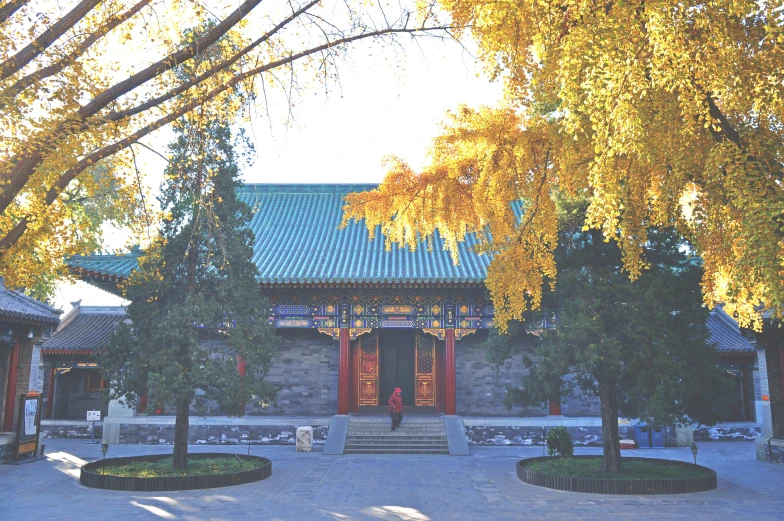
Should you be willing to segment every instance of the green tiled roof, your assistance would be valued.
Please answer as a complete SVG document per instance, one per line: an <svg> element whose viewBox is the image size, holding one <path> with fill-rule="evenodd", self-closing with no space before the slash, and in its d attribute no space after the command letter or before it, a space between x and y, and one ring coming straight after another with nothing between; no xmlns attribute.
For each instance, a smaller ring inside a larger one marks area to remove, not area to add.
<svg viewBox="0 0 784 521"><path fill-rule="evenodd" d="M137 259L143 253L137 249L125 254L110 254L76 255L67 258L66 263L71 270L85 273L94 276L125 279L137 268Z"/></svg>
<svg viewBox="0 0 784 521"><path fill-rule="evenodd" d="M365 223L351 222L345 229L339 230L345 194L374 189L375 184L246 184L238 190L239 198L251 207L253 214L250 226L255 234L254 261L258 267L261 282L267 284L310 283L483 283L490 260L488 256L475 254L471 248L477 241L471 236L459 248L459 264L455 265L440 236L435 234L432 252L423 243L415 252L393 245L391 251L386 251L380 232L375 240L369 241ZM68 264L72 269L100 276L126 278L136 266L136 252L124 256L110 255L77 256L68 259Z"/></svg>

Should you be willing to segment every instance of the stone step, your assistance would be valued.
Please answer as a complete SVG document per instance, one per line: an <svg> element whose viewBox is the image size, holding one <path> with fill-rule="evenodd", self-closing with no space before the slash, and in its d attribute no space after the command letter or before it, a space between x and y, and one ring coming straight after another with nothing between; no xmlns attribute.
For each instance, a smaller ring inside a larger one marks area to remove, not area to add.
<svg viewBox="0 0 784 521"><path fill-rule="evenodd" d="M351 418L348 425L344 454L449 454L444 421L432 418L405 418L402 425L395 430L391 432L391 419L380 416L371 418Z"/></svg>
<svg viewBox="0 0 784 521"><path fill-rule="evenodd" d="M413 423L443 423L444 420L440 418L426 418L408 415L404 414L404 418L408 421L410 421ZM373 423L371 422L388 421L390 418L389 414L384 416L368 417L351 417L350 421L355 423L362 422Z"/></svg>
<svg viewBox="0 0 784 521"><path fill-rule="evenodd" d="M413 434L393 432L387 432L385 433L366 433L348 434L346 439L365 438L389 438L391 439L404 438L433 439L441 439L446 437L443 433L421 434Z"/></svg>
<svg viewBox="0 0 784 521"><path fill-rule="evenodd" d="M378 426L387 426L391 425L391 421L389 420L384 422L350 422L350 425L359 426L377 427ZM404 425L422 428L444 428L444 424L425 424L409 422L404 420L400 425Z"/></svg>
<svg viewBox="0 0 784 521"><path fill-rule="evenodd" d="M387 421L385 422L350 422L350 426L375 427L381 427L385 426L389 427L391 425L391 421ZM416 423L408 422L404 420L400 426L407 426L419 428L444 428L444 424L420 424Z"/></svg>
<svg viewBox="0 0 784 521"><path fill-rule="evenodd" d="M405 449L395 448L384 449L370 448L364 448L358 449L346 448L343 454L425 454L446 455L450 454L448 448L440 449L431 449L409 448Z"/></svg>
<svg viewBox="0 0 784 521"><path fill-rule="evenodd" d="M347 438L346 444L355 443L431 443L446 443L447 439L444 437L433 437L429 438L415 437L391 437L376 436L372 437L353 437Z"/></svg>
<svg viewBox="0 0 784 521"><path fill-rule="evenodd" d="M409 439L397 440L375 439L366 439L364 440L355 440L347 441L346 446L358 444L366 445L370 444L375 445L404 446L415 445L424 445L428 446L433 445L447 445L447 439L437 440L425 440Z"/></svg>
<svg viewBox="0 0 784 521"><path fill-rule="evenodd" d="M354 434L430 434L444 434L444 429L421 430L415 429L396 429L394 430L387 428L385 429L350 429L347 431L349 435Z"/></svg>
<svg viewBox="0 0 784 521"><path fill-rule="evenodd" d="M405 421L399 426L402 428L429 429L443 429L446 427L442 424L413 424ZM391 428L391 421L382 423L350 423L348 427L352 428Z"/></svg>
<svg viewBox="0 0 784 521"><path fill-rule="evenodd" d="M443 418L435 417L426 417L407 415L404 412L404 418L412 422L429 423L443 423ZM379 416L365 417L351 417L350 422L368 422L387 421L391 417L388 415L377 415Z"/></svg>
<svg viewBox="0 0 784 521"><path fill-rule="evenodd" d="M436 444L414 445L404 445L396 444L388 445L366 444L356 444L354 445L346 446L345 450L390 450L403 451L416 449L441 451L442 450L448 450L448 444Z"/></svg>

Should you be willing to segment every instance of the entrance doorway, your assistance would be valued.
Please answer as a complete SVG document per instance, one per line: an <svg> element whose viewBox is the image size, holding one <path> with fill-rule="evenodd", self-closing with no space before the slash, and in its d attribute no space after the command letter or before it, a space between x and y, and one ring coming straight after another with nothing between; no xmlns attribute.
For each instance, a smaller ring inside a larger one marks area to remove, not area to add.
<svg viewBox="0 0 784 521"><path fill-rule="evenodd" d="M387 414L387 400L397 386L402 389L402 400L408 414L431 414L444 412L444 402L445 362L443 341L437 341L435 337L419 329L375 329L358 337L351 345L350 352L349 410L354 413L373 414Z"/></svg>
<svg viewBox="0 0 784 521"><path fill-rule="evenodd" d="M401 387L403 406L414 406L415 402L415 331L411 329L382 329L379 333L379 364L381 399L382 406L386 402L396 387Z"/></svg>

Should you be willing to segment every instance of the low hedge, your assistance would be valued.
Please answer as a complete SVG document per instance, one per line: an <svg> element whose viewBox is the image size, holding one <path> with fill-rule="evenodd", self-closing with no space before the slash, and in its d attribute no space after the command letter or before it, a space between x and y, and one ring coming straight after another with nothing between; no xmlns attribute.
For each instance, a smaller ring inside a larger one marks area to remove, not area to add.
<svg viewBox="0 0 784 521"><path fill-rule="evenodd" d="M704 476L698 477L647 479L630 479L579 477L566 476L532 470L527 466L535 462L551 461L554 457L536 457L519 460L516 465L517 477L523 482L537 486L566 491L605 494L633 495L668 494L690 493L715 489L717 485L717 476L715 471L706 467L698 466L700 470L704 471ZM693 469L693 464L677 461L652 458L624 457L621 461L638 461L655 462L662 465L673 466L688 466ZM577 459L592 459L601 460L601 456L584 455L570 457Z"/></svg>
<svg viewBox="0 0 784 521"><path fill-rule="evenodd" d="M133 491L167 491L205 489L245 484L263 480L271 476L272 472L272 465L270 460L262 457L221 453L198 453L188 455L189 460L193 460L213 458L234 458L239 457L244 461L255 461L259 463L256 468L231 473L157 477L131 477L102 474L102 468L104 464L108 466L136 462L153 462L172 457L170 454L154 455L114 458L92 462L82 466L80 476L80 484L89 487L110 490Z"/></svg>

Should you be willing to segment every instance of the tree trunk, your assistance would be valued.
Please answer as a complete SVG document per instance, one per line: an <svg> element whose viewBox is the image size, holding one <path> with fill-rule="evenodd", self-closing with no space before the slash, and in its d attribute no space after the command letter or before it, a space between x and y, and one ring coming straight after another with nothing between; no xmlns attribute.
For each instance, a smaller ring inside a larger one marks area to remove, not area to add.
<svg viewBox="0 0 784 521"><path fill-rule="evenodd" d="M618 426L618 408L615 384L611 378L603 378L599 383L599 393L601 412L603 443L603 449L602 472L616 472L620 471L621 467L620 444Z"/></svg>
<svg viewBox="0 0 784 521"><path fill-rule="evenodd" d="M189 412L190 400L186 399L179 399L176 403L176 413L174 439L173 458L173 469L187 469L188 463L188 443L189 421Z"/></svg>

